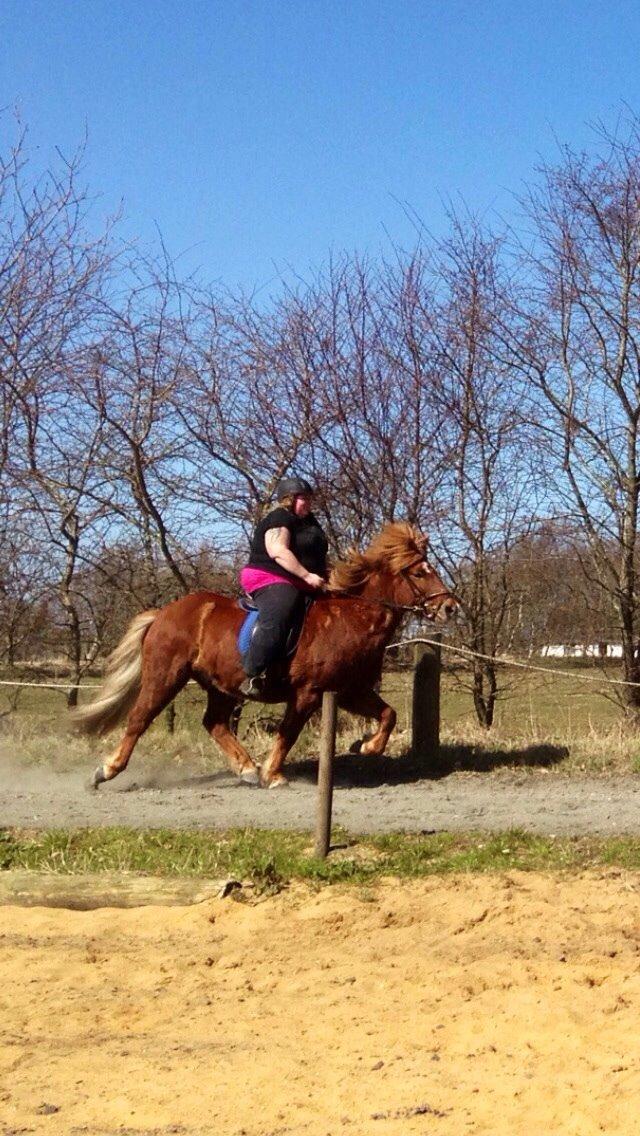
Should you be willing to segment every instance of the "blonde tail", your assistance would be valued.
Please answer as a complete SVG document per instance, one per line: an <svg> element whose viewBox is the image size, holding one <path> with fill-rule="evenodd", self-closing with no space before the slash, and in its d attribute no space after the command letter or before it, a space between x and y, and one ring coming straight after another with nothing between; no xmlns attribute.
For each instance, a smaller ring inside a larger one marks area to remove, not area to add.
<svg viewBox="0 0 640 1136"><path fill-rule="evenodd" d="M157 614L157 610L149 610L139 614L133 619L122 640L107 660L105 680L94 701L75 709L72 713L74 724L84 733L103 736L111 731L126 715L138 696L141 680L142 644L147 631Z"/></svg>

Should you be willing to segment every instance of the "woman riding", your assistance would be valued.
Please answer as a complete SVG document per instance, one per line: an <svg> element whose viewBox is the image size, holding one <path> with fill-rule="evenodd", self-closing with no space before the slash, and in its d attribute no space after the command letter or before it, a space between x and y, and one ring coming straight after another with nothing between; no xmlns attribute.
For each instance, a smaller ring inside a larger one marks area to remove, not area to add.
<svg viewBox="0 0 640 1136"><path fill-rule="evenodd" d="M328 541L311 508L313 489L306 480L292 475L278 483L276 496L279 504L258 523L251 542L249 560L240 575L240 584L256 605L259 615L244 662L247 678L239 688L244 697L259 699L263 696L267 666L276 659L283 657L288 633L304 602L304 596L323 589L327 568Z"/></svg>

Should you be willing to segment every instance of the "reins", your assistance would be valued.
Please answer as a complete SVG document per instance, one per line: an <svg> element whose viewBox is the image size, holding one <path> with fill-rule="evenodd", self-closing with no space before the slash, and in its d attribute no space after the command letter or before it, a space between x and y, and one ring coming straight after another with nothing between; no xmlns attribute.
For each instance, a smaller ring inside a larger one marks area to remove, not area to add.
<svg viewBox="0 0 640 1136"><path fill-rule="evenodd" d="M354 595L347 589L324 591L325 595L332 595L344 598L355 599L385 607L389 610L397 612L420 614L427 614L430 602L445 597L456 600L455 596L449 589L445 588L427 595L418 588L409 574L410 570L418 565L424 563L425 567L437 577L436 573L426 561L424 554L420 554L396 574L402 577L408 585L415 598L419 602L412 604L400 604L380 598L368 597L360 595Z"/></svg>
<svg viewBox="0 0 640 1136"><path fill-rule="evenodd" d="M327 591L320 593L329 598L334 597L351 599L366 603L382 606L390 610L395 611L410 612L417 613L425 611L425 604L420 604L408 605L398 604L379 598L356 595L344 590L338 591ZM442 592L435 595L448 595L448 592Z"/></svg>
<svg viewBox="0 0 640 1136"><path fill-rule="evenodd" d="M414 604L400 604L380 598L355 595L344 589L339 591L327 590L322 593L326 595L352 599L385 607L390 610L400 612L425 614L428 602L441 597L447 597L454 598L452 593L447 589L442 589L427 596L423 596L406 574L409 569L405 569L398 574L403 576L416 597L421 597L421 602Z"/></svg>

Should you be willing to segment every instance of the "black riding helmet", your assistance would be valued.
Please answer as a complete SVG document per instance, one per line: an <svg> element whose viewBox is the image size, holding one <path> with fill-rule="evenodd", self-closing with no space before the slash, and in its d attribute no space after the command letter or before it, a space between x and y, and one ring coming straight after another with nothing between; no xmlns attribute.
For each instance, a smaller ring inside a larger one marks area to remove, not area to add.
<svg viewBox="0 0 640 1136"><path fill-rule="evenodd" d="M276 492L277 500L280 501L288 496L295 495L313 495L313 489L309 482L305 479L294 476L282 480L277 484Z"/></svg>

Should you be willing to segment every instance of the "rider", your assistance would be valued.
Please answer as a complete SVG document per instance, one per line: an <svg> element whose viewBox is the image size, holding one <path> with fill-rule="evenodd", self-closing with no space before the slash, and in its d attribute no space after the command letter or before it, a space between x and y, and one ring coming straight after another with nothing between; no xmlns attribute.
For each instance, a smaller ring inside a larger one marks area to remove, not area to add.
<svg viewBox="0 0 640 1136"><path fill-rule="evenodd" d="M305 594L316 592L324 586L327 567L328 540L311 509L313 490L308 481L293 475L278 483L276 494L279 504L258 523L252 538L248 563L241 571L240 582L244 591L250 594L259 612L258 619L244 663L248 678L239 686L244 697L260 699L264 692L267 665L283 655L288 631L300 609Z"/></svg>

